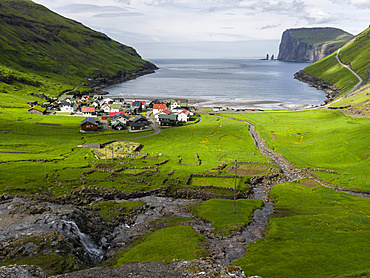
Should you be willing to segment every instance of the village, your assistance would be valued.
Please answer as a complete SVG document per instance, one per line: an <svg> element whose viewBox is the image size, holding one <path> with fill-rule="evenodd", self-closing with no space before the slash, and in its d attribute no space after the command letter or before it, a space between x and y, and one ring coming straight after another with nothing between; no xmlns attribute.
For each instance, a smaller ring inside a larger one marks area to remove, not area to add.
<svg viewBox="0 0 370 278"><path fill-rule="evenodd" d="M136 132L150 130L150 126L154 121L156 125L169 127L188 122L194 114L194 109L188 106L188 100L165 100L161 101L157 99L150 101L132 99L128 100L121 97L104 97L101 95L95 95L91 96L87 95L77 96L65 94L58 98L48 97L41 93L40 97L46 99L42 104L37 101L30 101L27 103L30 107L28 110L28 114L51 115L76 116L85 117L81 122L81 132L96 132L104 130L127 130L130 132Z"/></svg>

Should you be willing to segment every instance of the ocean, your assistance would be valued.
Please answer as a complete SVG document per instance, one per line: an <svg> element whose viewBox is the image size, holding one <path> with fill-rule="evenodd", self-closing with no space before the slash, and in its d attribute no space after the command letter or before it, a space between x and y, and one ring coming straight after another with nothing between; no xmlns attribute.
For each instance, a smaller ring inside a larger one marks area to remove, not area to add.
<svg viewBox="0 0 370 278"><path fill-rule="evenodd" d="M150 60L160 68L153 74L146 75L139 78L105 88L111 96L119 96L127 98L135 97L141 100L182 98L201 106L218 106L240 108L275 109L319 106L324 103L326 96L324 91L318 90L307 84L294 79L294 73L306 67L308 63L301 63L283 62L275 60L241 59L156 59Z"/></svg>

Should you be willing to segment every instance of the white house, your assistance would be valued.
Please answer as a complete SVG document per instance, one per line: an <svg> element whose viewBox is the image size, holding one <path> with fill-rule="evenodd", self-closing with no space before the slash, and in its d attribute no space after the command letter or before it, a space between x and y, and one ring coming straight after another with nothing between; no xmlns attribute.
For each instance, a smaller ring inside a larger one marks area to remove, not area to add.
<svg viewBox="0 0 370 278"><path fill-rule="evenodd" d="M107 113L111 112L111 105L107 103L106 103L102 105L101 108L105 113Z"/></svg>
<svg viewBox="0 0 370 278"><path fill-rule="evenodd" d="M64 103L59 106L61 112L71 113L75 113L77 110L77 106L75 104L69 103Z"/></svg>
<svg viewBox="0 0 370 278"><path fill-rule="evenodd" d="M166 109L166 104L153 104L153 113L154 115L159 113Z"/></svg>
<svg viewBox="0 0 370 278"><path fill-rule="evenodd" d="M181 112L177 114L177 120L180 122L188 122L190 118L190 112L186 110L185 110L181 111Z"/></svg>

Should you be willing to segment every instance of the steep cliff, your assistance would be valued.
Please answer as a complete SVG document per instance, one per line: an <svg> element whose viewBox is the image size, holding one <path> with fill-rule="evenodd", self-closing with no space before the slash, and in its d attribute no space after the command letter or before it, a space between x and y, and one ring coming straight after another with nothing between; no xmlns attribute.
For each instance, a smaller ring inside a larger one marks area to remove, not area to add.
<svg viewBox="0 0 370 278"><path fill-rule="evenodd" d="M299 28L297 29L289 29L283 32L279 50L278 60L284 61L301 62L315 62L329 55L349 41L354 36L337 28Z"/></svg>

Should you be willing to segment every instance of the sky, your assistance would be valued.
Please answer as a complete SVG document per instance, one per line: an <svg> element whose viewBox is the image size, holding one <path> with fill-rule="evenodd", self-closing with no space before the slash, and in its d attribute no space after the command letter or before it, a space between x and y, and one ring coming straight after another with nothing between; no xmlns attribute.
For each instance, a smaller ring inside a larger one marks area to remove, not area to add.
<svg viewBox="0 0 370 278"><path fill-rule="evenodd" d="M355 35L366 29L370 23L370 0L217 0L70 0L32 0L64 16L75 20L95 30L105 33L111 38L124 44L134 47L143 58L246 58L263 57L267 54L277 56L281 36L285 29L307 27L336 27Z"/></svg>

